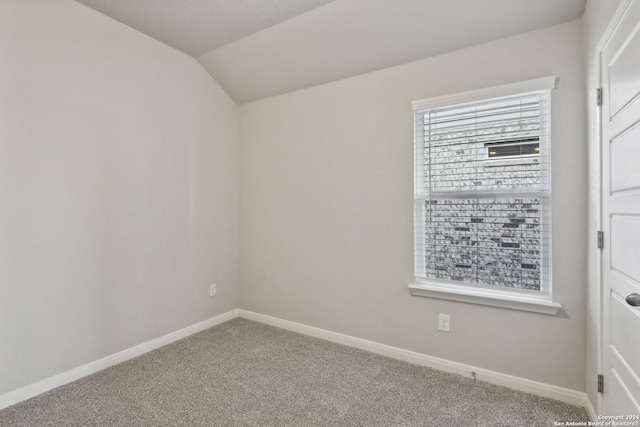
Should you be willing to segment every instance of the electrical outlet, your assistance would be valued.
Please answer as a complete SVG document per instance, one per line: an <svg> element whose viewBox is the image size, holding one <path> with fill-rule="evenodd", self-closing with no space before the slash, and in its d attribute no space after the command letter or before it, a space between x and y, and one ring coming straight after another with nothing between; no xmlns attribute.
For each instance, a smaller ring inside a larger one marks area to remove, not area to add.
<svg viewBox="0 0 640 427"><path fill-rule="evenodd" d="M216 284L211 284L210 287L209 291L210 297L216 296L217 291Z"/></svg>
<svg viewBox="0 0 640 427"><path fill-rule="evenodd" d="M450 332L450 315L444 314L439 314L439 320L438 329L442 331L449 332Z"/></svg>

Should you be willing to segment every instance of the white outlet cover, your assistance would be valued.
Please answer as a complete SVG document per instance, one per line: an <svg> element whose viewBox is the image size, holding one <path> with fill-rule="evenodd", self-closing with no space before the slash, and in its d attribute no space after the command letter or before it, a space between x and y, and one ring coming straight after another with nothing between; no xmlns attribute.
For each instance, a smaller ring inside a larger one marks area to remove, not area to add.
<svg viewBox="0 0 640 427"><path fill-rule="evenodd" d="M450 315L443 314L439 314L439 320L438 329L442 331L449 332L450 330Z"/></svg>
<svg viewBox="0 0 640 427"><path fill-rule="evenodd" d="M217 290L216 284L211 284L210 287L210 297L216 296Z"/></svg>

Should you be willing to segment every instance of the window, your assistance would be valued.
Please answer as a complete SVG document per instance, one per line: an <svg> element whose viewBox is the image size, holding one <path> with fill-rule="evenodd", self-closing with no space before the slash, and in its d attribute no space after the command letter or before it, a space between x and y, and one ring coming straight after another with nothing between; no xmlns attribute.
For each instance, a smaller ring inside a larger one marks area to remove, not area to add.
<svg viewBox="0 0 640 427"><path fill-rule="evenodd" d="M552 301L550 273L550 201L551 191L550 168L550 91L555 85L555 76L531 81L413 103L415 118L415 173L414 192L415 214L415 283L410 286L413 295L443 298L555 314L560 306Z"/></svg>

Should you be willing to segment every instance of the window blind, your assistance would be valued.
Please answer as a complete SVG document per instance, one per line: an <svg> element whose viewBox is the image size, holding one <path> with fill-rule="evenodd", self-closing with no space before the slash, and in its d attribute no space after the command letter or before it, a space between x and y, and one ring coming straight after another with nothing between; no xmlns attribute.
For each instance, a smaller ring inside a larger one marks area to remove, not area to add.
<svg viewBox="0 0 640 427"><path fill-rule="evenodd" d="M549 230L550 166L549 155L550 121L549 90L544 90L465 103L415 110L416 136L415 200L416 206L416 277L429 280L461 282L471 285L547 291L549 282Z"/></svg>

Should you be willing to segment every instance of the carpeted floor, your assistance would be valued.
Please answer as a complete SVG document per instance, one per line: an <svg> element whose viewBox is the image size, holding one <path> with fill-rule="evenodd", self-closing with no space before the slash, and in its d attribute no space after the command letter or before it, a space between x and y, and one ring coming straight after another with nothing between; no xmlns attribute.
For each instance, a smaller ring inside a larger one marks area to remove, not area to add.
<svg viewBox="0 0 640 427"><path fill-rule="evenodd" d="M411 364L242 319L235 319L162 348L0 411L0 426L275 426L523 426L553 426L555 421L588 421L585 409Z"/></svg>

